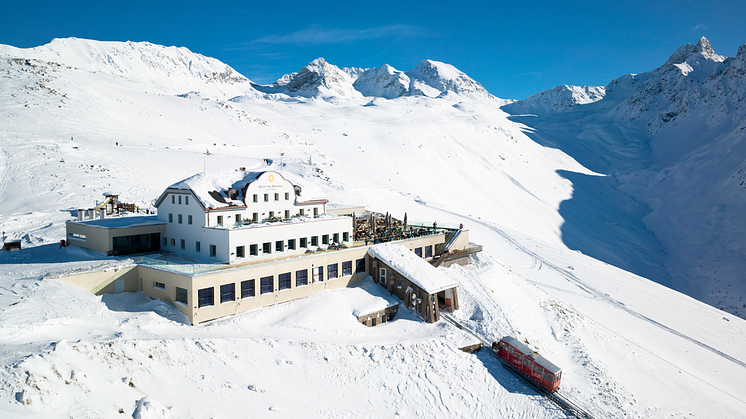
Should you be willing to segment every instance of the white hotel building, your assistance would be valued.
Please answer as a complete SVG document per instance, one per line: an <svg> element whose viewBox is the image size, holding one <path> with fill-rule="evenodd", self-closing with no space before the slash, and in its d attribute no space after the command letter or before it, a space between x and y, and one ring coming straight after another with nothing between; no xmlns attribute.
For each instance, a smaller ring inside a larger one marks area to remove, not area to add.
<svg viewBox="0 0 746 419"><path fill-rule="evenodd" d="M168 187L154 204L158 210L158 219L166 225L166 230L161 239L161 249L186 256L226 263L238 263L268 259L326 249L330 247L346 247L352 245L353 223L352 218L324 214L327 200L320 198L303 200L301 186L292 183L281 174L273 171L251 172L238 170L217 175L200 173Z"/></svg>

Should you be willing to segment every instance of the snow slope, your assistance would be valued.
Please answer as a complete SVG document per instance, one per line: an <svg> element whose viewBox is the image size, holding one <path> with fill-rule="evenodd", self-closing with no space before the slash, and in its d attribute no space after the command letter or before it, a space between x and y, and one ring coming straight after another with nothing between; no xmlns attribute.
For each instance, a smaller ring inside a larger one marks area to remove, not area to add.
<svg viewBox="0 0 746 419"><path fill-rule="evenodd" d="M669 273L661 243L648 241L644 207L617 184L634 185L608 167L621 167L625 152L633 156L650 146L623 143L615 136L574 146L509 120L499 101L467 82L457 89L443 80L459 80L457 69L431 62L412 74L384 68L381 86L410 78L407 94L396 97L374 83L371 92L324 96L322 82L308 95L282 93L300 72L283 79L272 93L232 79L204 78L188 71L189 62L170 59L171 79L160 70L148 70L147 58L172 49L139 43L143 64L134 59L126 76L106 70L108 64L89 64L122 44L68 39L57 57L0 46L0 224L7 237L23 241L22 253L0 252L0 416L5 417L443 417L566 418L565 414L502 368L485 350L473 356L457 350L469 337L445 323L425 324L403 308L395 321L371 329L356 323L353 290L340 290L196 326L187 326L173 307L137 294L96 297L52 278L90 268L116 269L132 262L56 245L77 208L92 206L107 190L145 209L170 185L204 170L210 172L270 166L320 191L333 202L408 216L413 221L465 224L472 240L485 246L470 266L439 270L460 286L458 318L490 340L509 334L527 342L564 370L561 390L599 417L744 417L746 394L739 381L746 371L746 322L654 282ZM573 118L589 107L612 108L605 99L553 115L576 128ZM338 79L353 86L369 71L340 70ZM627 138L648 128L637 123L619 131ZM575 242L568 242L567 229L574 226ZM412 83L425 94L411 95ZM315 74L330 64L317 62ZM729 232L715 230L713 241ZM614 192L609 201L597 197Z"/></svg>
<svg viewBox="0 0 746 419"><path fill-rule="evenodd" d="M703 38L695 45L688 44L676 50L664 65L647 73L623 76L609 83L603 99L556 113L557 106L550 106L552 112L537 112L538 117L515 117L526 125L529 135L539 143L562 150L589 168L607 176L593 177L568 172L563 174L577 186L573 199L564 203L560 211L567 223L563 226L563 240L568 246L671 287L714 306L742 317L746 316L746 282L742 279L746 268L746 242L743 238L746 224L742 209L746 206L746 190L742 173L746 163L746 45L740 47L736 57L724 57L715 53L707 39ZM510 112L523 113L523 107L532 107L535 103L527 100L503 107Z"/></svg>

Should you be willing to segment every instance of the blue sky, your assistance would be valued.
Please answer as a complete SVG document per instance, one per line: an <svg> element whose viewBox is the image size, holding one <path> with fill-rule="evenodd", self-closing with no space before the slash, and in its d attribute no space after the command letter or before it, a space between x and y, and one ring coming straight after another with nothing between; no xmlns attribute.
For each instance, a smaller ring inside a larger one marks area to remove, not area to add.
<svg viewBox="0 0 746 419"><path fill-rule="evenodd" d="M453 2L428 1L392 2L388 1L306 2L287 0L282 2L220 1L147 2L136 0L127 2L67 2L53 1L5 2L0 19L0 43L26 48L40 45L54 38L73 37L110 41L148 41L156 44L182 46L199 53L219 59L256 82L269 83L286 73L299 70L312 59L323 57L336 66L378 67L386 63L402 71L410 70L425 58L452 64L479 82L497 97L520 99L560 84L604 85L619 75L648 71L662 64L676 48L686 43L696 43L701 36L706 36L720 55L735 56L738 47L746 42L746 1L631 1L619 2L591 1L475 1Z"/></svg>

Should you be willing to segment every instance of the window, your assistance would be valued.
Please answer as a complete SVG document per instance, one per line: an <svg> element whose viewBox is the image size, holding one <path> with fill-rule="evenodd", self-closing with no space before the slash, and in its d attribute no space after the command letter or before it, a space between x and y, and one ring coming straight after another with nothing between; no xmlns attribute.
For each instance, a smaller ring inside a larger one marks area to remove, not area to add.
<svg viewBox="0 0 746 419"><path fill-rule="evenodd" d="M269 218L274 218L274 211L269 211Z"/></svg>
<svg viewBox="0 0 746 419"><path fill-rule="evenodd" d="M242 281L241 284L241 299L245 298L254 297L255 295L255 281L256 280L252 279L250 280Z"/></svg>
<svg viewBox="0 0 746 419"><path fill-rule="evenodd" d="M422 247L417 247L419 248L415 248L414 251L417 256L421 258L422 256Z"/></svg>
<svg viewBox="0 0 746 419"><path fill-rule="evenodd" d="M210 248L210 256L212 257L216 257L216 245L212 245L211 243Z"/></svg>
<svg viewBox="0 0 746 419"><path fill-rule="evenodd" d="M266 254L270 254L271 252L271 242L265 242L267 243L263 243L263 253Z"/></svg>
<svg viewBox="0 0 746 419"><path fill-rule="evenodd" d="M260 279L261 289L261 294L263 294L270 293L274 291L273 286L273 276L266 276L268 277L263 277Z"/></svg>
<svg viewBox="0 0 746 419"><path fill-rule="evenodd" d="M432 245L430 245L425 247L425 258L432 258L433 254L433 249Z"/></svg>
<svg viewBox="0 0 746 419"><path fill-rule="evenodd" d="M253 202L256 203L258 202L258 196L257 194L253 194Z"/></svg>
<svg viewBox="0 0 746 419"><path fill-rule="evenodd" d="M304 270L300 270L296 271L296 287L301 286L307 285L308 281L307 275L307 271L305 268Z"/></svg>
<svg viewBox="0 0 746 419"><path fill-rule="evenodd" d="M153 288L164 290L165 290L165 283L154 281L153 282Z"/></svg>
<svg viewBox="0 0 746 419"><path fill-rule="evenodd" d="M165 236L163 239L163 246L167 246L168 240Z"/></svg>
<svg viewBox="0 0 746 419"><path fill-rule="evenodd" d="M289 210L285 210L284 213L284 217L285 219L289 219L290 217L290 212Z"/></svg>
<svg viewBox="0 0 746 419"><path fill-rule="evenodd" d="M352 261L344 261L342 264L342 276L345 276L352 275Z"/></svg>
<svg viewBox="0 0 746 419"><path fill-rule="evenodd" d="M278 276L279 284L279 290L290 289L291 287L291 274L292 273L288 272L287 273L283 273Z"/></svg>
<svg viewBox="0 0 746 419"><path fill-rule="evenodd" d="M240 224L241 222L241 216L240 214L236 214L235 221L236 224Z"/></svg>
<svg viewBox="0 0 746 419"><path fill-rule="evenodd" d="M214 287L207 288L198 290L198 307L210 306L214 305Z"/></svg>
<svg viewBox="0 0 746 419"><path fill-rule="evenodd" d="M70 237L81 241L86 241L86 237L88 237L84 234L76 233L70 233Z"/></svg>
<svg viewBox="0 0 746 419"><path fill-rule="evenodd" d="M175 301L183 304L184 305L188 305L188 293L187 289L176 287L176 296Z"/></svg>
<svg viewBox="0 0 746 419"><path fill-rule="evenodd" d="M251 244L250 247L250 255L253 256L254 256L258 255L258 245L256 244Z"/></svg>
<svg viewBox="0 0 746 419"><path fill-rule="evenodd" d="M221 303L230 302L235 300L235 283L220 285L220 299Z"/></svg>
<svg viewBox="0 0 746 419"><path fill-rule="evenodd" d="M220 215L218 216L217 217L217 223L219 226L223 226L223 217L224 216Z"/></svg>
<svg viewBox="0 0 746 419"><path fill-rule="evenodd" d="M288 250L294 250L296 249L295 244L296 243L295 239L289 239L288 242L288 246L287 244Z"/></svg>
<svg viewBox="0 0 746 419"><path fill-rule="evenodd" d="M180 246L181 250L185 250L185 239L181 239L180 242Z"/></svg>
<svg viewBox="0 0 746 419"><path fill-rule="evenodd" d="M327 234L323 235L322 236L322 244L329 244L329 235Z"/></svg>
<svg viewBox="0 0 746 419"><path fill-rule="evenodd" d="M172 198L172 204L175 204L175 195L172 194L171 196Z"/></svg>
<svg viewBox="0 0 746 419"><path fill-rule="evenodd" d="M318 216L318 207L314 207L313 210L313 216L316 217Z"/></svg>
<svg viewBox="0 0 746 419"><path fill-rule="evenodd" d="M185 205L189 205L189 196L185 196Z"/></svg>
<svg viewBox="0 0 746 419"><path fill-rule="evenodd" d="M365 266L365 259L363 258L356 260L356 266L355 273L363 273L366 271Z"/></svg>
<svg viewBox="0 0 746 419"><path fill-rule="evenodd" d="M169 223L173 223L173 214L171 213L169 213L169 218L168 216L169 222Z"/></svg>
<svg viewBox="0 0 746 419"><path fill-rule="evenodd" d="M343 242L349 242L349 232L343 232Z"/></svg>
<svg viewBox="0 0 746 419"><path fill-rule="evenodd" d="M334 263L327 266L328 278L329 280L338 278L338 264Z"/></svg>
<svg viewBox="0 0 746 419"><path fill-rule="evenodd" d="M287 192L285 192L284 195L285 200L288 201L289 199L289 193Z"/></svg>
<svg viewBox="0 0 746 419"><path fill-rule="evenodd" d="M198 241L196 241L196 252L201 252L201 243Z"/></svg>
<svg viewBox="0 0 746 419"><path fill-rule="evenodd" d="M182 214L178 214L178 223L181 224L183 223L183 216Z"/></svg>
<svg viewBox="0 0 746 419"><path fill-rule="evenodd" d="M305 215L304 211L305 210L301 208L299 211L300 215L303 216Z"/></svg>
<svg viewBox="0 0 746 419"><path fill-rule="evenodd" d="M258 213L254 212L252 215L252 221L254 222L258 222Z"/></svg>
<svg viewBox="0 0 746 419"><path fill-rule="evenodd" d="M279 201L279 193L274 193L274 199L275 201Z"/></svg>
<svg viewBox="0 0 746 419"><path fill-rule="evenodd" d="M311 246L318 246L318 236L312 236L311 239Z"/></svg>
<svg viewBox="0 0 746 419"><path fill-rule="evenodd" d="M176 245L175 238L171 238L171 246L175 246Z"/></svg>
<svg viewBox="0 0 746 419"><path fill-rule="evenodd" d="M193 218L192 215L188 215L188 223L190 226L193 222Z"/></svg>
<svg viewBox="0 0 746 419"><path fill-rule="evenodd" d="M266 192L264 195L264 202L269 202L269 196Z"/></svg>
<svg viewBox="0 0 746 419"><path fill-rule="evenodd" d="M178 202L180 206L182 203L182 197L180 194L178 197Z"/></svg>
<svg viewBox="0 0 746 419"><path fill-rule="evenodd" d="M333 243L339 243L339 233L334 233L333 236Z"/></svg>
<svg viewBox="0 0 746 419"><path fill-rule="evenodd" d="M313 281L314 283L323 281L323 266L318 266L320 267L316 267L312 268Z"/></svg>
<svg viewBox="0 0 746 419"><path fill-rule="evenodd" d="M283 252L284 250L284 241L282 240L278 240L280 241L276 241L275 246L276 252Z"/></svg>
<svg viewBox="0 0 746 419"><path fill-rule="evenodd" d="M237 246L236 249L236 256L240 258L246 257L245 256L245 246Z"/></svg>

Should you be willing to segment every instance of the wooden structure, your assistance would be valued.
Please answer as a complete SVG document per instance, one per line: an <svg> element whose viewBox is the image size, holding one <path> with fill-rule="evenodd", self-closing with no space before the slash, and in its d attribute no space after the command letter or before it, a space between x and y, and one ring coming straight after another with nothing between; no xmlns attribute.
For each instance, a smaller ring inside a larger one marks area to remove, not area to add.
<svg viewBox="0 0 746 419"><path fill-rule="evenodd" d="M404 302L406 306L415 309L425 322L434 323L440 319L440 309L443 308L451 312L458 309L458 295L456 282L446 276L420 257L402 245L385 243L373 246L369 249L368 254L371 258L371 269L370 273L377 283L385 288Z"/></svg>

